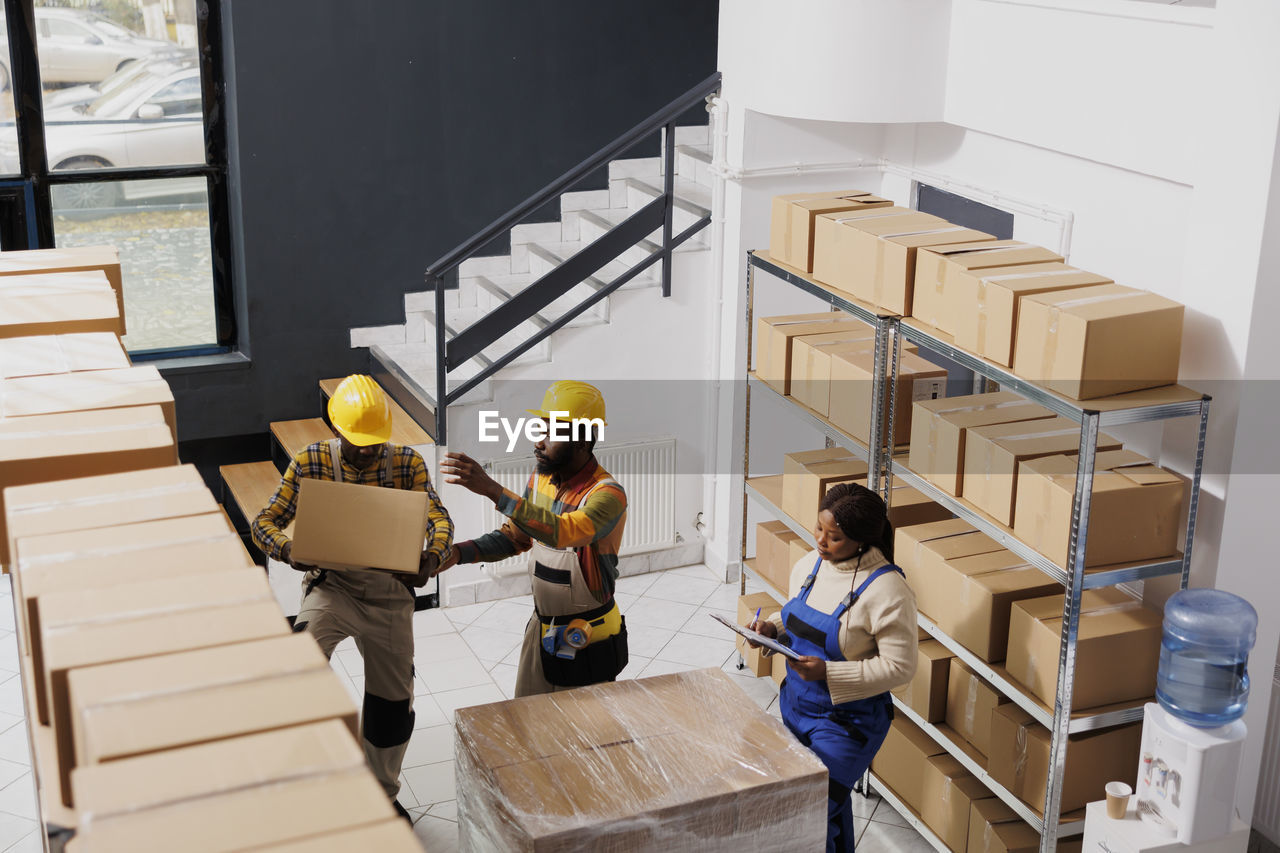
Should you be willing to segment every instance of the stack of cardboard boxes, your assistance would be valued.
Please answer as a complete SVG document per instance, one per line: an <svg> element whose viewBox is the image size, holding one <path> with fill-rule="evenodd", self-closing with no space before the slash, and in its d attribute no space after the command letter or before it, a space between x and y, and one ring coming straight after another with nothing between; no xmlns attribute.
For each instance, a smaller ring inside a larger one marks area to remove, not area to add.
<svg viewBox="0 0 1280 853"><path fill-rule="evenodd" d="M132 367L118 337L124 331L121 275L114 249L6 253L0 260L0 516L0 562L12 573L20 662L42 821L78 830L67 850L171 850L177 837L183 850L228 851L291 843L298 838L332 833L348 849L417 850L417 844L366 767L355 738L357 710L309 636L292 634L266 583L194 468L177 464L175 407L168 385L153 367Z"/></svg>

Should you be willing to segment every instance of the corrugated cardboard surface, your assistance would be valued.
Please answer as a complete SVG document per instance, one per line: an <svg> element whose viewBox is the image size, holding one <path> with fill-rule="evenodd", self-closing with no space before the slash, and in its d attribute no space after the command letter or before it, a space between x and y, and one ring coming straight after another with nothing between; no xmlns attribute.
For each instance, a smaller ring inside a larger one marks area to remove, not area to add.
<svg viewBox="0 0 1280 853"><path fill-rule="evenodd" d="M380 853L421 853L422 846L407 823L397 818L374 824L281 844L254 848L259 853L351 853L355 851L376 851Z"/></svg>
<svg viewBox="0 0 1280 853"><path fill-rule="evenodd" d="M844 276L853 260L847 227L853 221L912 215L925 215L911 209L889 205L871 209L848 210L821 214L813 221L814 237L812 274L815 279L830 284Z"/></svg>
<svg viewBox="0 0 1280 853"><path fill-rule="evenodd" d="M1051 734L1014 703L998 706L992 713L992 749L987 768L992 778L1028 804L1038 813L1042 812L1048 776ZM1103 799L1106 782L1130 778L1134 775L1141 743L1141 722L1069 736L1062 792L1061 809L1064 814L1080 808L1090 801Z"/></svg>
<svg viewBox="0 0 1280 853"><path fill-rule="evenodd" d="M967 853L1037 853L1040 845L1040 835L998 798L978 799L971 804Z"/></svg>
<svg viewBox="0 0 1280 853"><path fill-rule="evenodd" d="M1074 399L1090 399L1176 383L1178 375L1184 306L1156 294L1116 285L1105 285L1069 291L1045 293L1027 297L1021 302L1014 362L1014 372Z"/></svg>
<svg viewBox="0 0 1280 853"><path fill-rule="evenodd" d="M1008 642L1010 611L1014 601L1048 595L1061 588L1059 584L1010 551L1000 550L948 560L940 566L956 595L953 608L943 610L938 623L947 633L983 660L992 663L1005 659Z"/></svg>
<svg viewBox="0 0 1280 853"><path fill-rule="evenodd" d="M300 483L291 557L297 562L332 569L380 569L405 573L417 573L425 538L428 498L425 492L334 482L302 477Z"/></svg>
<svg viewBox="0 0 1280 853"><path fill-rule="evenodd" d="M845 448L830 448L822 450L784 454L783 473L783 510L794 519L804 525L816 524L819 502L831 485L866 477L868 469L865 462L855 457Z"/></svg>
<svg viewBox="0 0 1280 853"><path fill-rule="evenodd" d="M945 219L909 209L887 208L868 212L865 216L849 218L841 214L820 218L815 227L814 277L831 287L865 301L874 294L874 277L876 270L877 235L953 227Z"/></svg>
<svg viewBox="0 0 1280 853"><path fill-rule="evenodd" d="M758 608L761 621L780 611L781 606L772 595L763 592L739 596L737 610L738 624L751 625ZM747 670L757 677L765 677L770 675L772 670L772 661L761 654L761 649L753 649L748 646L745 638L737 635L736 640L737 648L745 663Z"/></svg>
<svg viewBox="0 0 1280 853"><path fill-rule="evenodd" d="M104 369L116 369L130 367L130 361L117 335L109 332L96 332L62 335L43 335L0 339L0 379Z"/></svg>
<svg viewBox="0 0 1280 853"><path fill-rule="evenodd" d="M0 399L0 415L6 418L159 404L177 443L177 430L174 397L168 383L154 366L143 366L17 378L5 381L3 395Z"/></svg>
<svg viewBox="0 0 1280 853"><path fill-rule="evenodd" d="M180 839L182 853L224 853L231 850L241 850L378 823L395 817L386 794L365 767L246 789L97 820L84 825L66 847L67 853L174 853L174 839Z"/></svg>
<svg viewBox="0 0 1280 853"><path fill-rule="evenodd" d="M860 253L859 261L861 265L859 282L863 288L861 293L855 291L855 295L902 316L911 316L914 285L916 252L920 247L965 242L980 243L995 240L992 234L948 224L943 227L912 228L913 233L894 232L880 235L874 246L874 259ZM866 252L866 244L864 240L859 246L859 253Z"/></svg>
<svg viewBox="0 0 1280 853"><path fill-rule="evenodd" d="M918 642L917 666L912 679L908 684L894 691L894 695L928 722L939 723L945 719L949 665L955 655L939 642L926 636Z"/></svg>
<svg viewBox="0 0 1280 853"><path fill-rule="evenodd" d="M994 707L1012 701L976 674L958 658L952 658L947 686L946 724L959 734L982 755L988 755L991 749L991 714Z"/></svg>
<svg viewBox="0 0 1280 853"><path fill-rule="evenodd" d="M737 842L767 849L815 849L825 836L826 770L813 754L796 742L779 722L760 710L720 670L703 670L607 684L458 710L456 717L459 824L462 848L537 851L581 849L680 849L702 841L719 850Z"/></svg>
<svg viewBox="0 0 1280 853"><path fill-rule="evenodd" d="M0 421L0 483L6 488L0 491L0 562L9 563L7 531L4 527L4 492L7 487L101 474L172 465L177 457L172 435L159 406L139 406L79 413L66 413Z"/></svg>
<svg viewBox="0 0 1280 853"><path fill-rule="evenodd" d="M831 403L832 355L838 352L863 351L873 346L875 334L871 327L864 325L861 329L852 329L841 332L797 337L793 342L790 389L791 395L798 401L824 416L828 416Z"/></svg>
<svg viewBox="0 0 1280 853"><path fill-rule="evenodd" d="M870 344L863 347L851 348L831 353L829 372L831 384L829 418L837 427L865 444L870 442L871 412L873 399L874 351ZM913 353L903 352L899 361L898 382L894 415L894 446L908 442L911 434L912 410L914 401L945 396L947 371ZM886 399L882 402L883 421L881 426L882 434L887 431L889 407L886 384Z"/></svg>
<svg viewBox="0 0 1280 853"><path fill-rule="evenodd" d="M1027 403L1024 398L1012 392L997 392L984 394L915 402L913 408L908 467L952 496L962 495L967 430L971 427L1055 417L1051 411L1035 404Z"/></svg>
<svg viewBox="0 0 1280 853"><path fill-rule="evenodd" d="M792 563L789 559L790 542L800 539L783 521L774 521L758 523L756 537L756 571L781 591L785 592L788 587Z"/></svg>
<svg viewBox="0 0 1280 853"><path fill-rule="evenodd" d="M1004 366L1012 365L1019 305L1023 297L1051 291L1061 291L1112 283L1109 278L1059 263L1044 263L988 270L981 276L971 276L956 292L960 309L955 320L955 344Z"/></svg>
<svg viewBox="0 0 1280 853"><path fill-rule="evenodd" d="M71 775L77 811L97 818L224 792L235 788L275 783L295 776L360 767L365 755L347 727L338 719L259 733L76 768ZM277 644L289 638L264 642Z"/></svg>
<svg viewBox="0 0 1280 853"><path fill-rule="evenodd" d="M120 334L126 333L123 324L125 313L122 278L118 250L112 246L88 246L84 247L66 247L30 250L6 251L0 256L0 276L26 276L34 274L62 272L84 272L101 271L116 295L119 316L122 322Z"/></svg>
<svg viewBox="0 0 1280 853"><path fill-rule="evenodd" d="M954 590L946 590L947 573L944 564L947 559L1002 550L1000 545L965 521L957 518L936 521L923 524L897 527L895 531L895 562L906 572L906 578L915 593L918 610L936 622L942 618L954 603Z"/></svg>
<svg viewBox="0 0 1280 853"><path fill-rule="evenodd" d="M117 297L102 272L63 272L7 278L0 277L0 338L93 332L107 332L123 335L125 330Z"/></svg>
<svg viewBox="0 0 1280 853"><path fill-rule="evenodd" d="M814 233L814 218L823 214L889 207L893 203L861 190L847 190L821 193L800 193L775 196L772 203L770 253L771 257L805 272L813 271Z"/></svg>
<svg viewBox="0 0 1280 853"><path fill-rule="evenodd" d="M1107 588L1085 591L1082 597L1072 701L1072 709L1086 709L1119 702L1154 696L1162 623L1161 614L1149 609L1119 589ZM1063 603L1062 594L1016 602L1011 612L1009 645L1006 667L1011 675L1051 708L1055 701Z"/></svg>
<svg viewBox="0 0 1280 853"><path fill-rule="evenodd" d="M871 768L874 773L907 804L918 812L922 810L924 798L925 765L929 757L941 754L944 750L930 736L900 714L895 718L881 747L874 757Z"/></svg>
<svg viewBox="0 0 1280 853"><path fill-rule="evenodd" d="M1013 525L1019 462L1051 455L1076 453L1079 449L1081 425L1066 418L1058 417L1027 422L1007 423L968 428L964 464L964 498L1004 525ZM1098 451L1118 450L1121 446L1119 440L1099 431L1096 444Z"/></svg>
<svg viewBox="0 0 1280 853"><path fill-rule="evenodd" d="M790 395L791 369L794 339L803 336L855 331L860 333L867 328L866 324L842 312L822 312L758 318L753 348L757 376L783 395Z"/></svg>
<svg viewBox="0 0 1280 853"><path fill-rule="evenodd" d="M922 820L953 850L963 851L968 837L970 808L973 801L990 797L991 793L982 782L968 772L955 757L947 753L928 757L925 763L923 801L920 809Z"/></svg>
<svg viewBox="0 0 1280 853"><path fill-rule="evenodd" d="M919 248L917 254L912 309L912 315L948 334L955 334L955 319L969 305L957 299L961 283L975 271L1040 262L1062 261L1060 256L1046 249L1015 240L994 240L979 244L969 243L949 244Z"/></svg>
<svg viewBox="0 0 1280 853"><path fill-rule="evenodd" d="M1172 556L1178 548L1179 530L1184 518L1183 507L1189 484L1133 451L1122 450L1100 453L1096 455L1086 550L1086 567ZM1020 463L1014 530L1018 537L1065 568L1068 561L1077 461L1075 456L1051 456Z"/></svg>

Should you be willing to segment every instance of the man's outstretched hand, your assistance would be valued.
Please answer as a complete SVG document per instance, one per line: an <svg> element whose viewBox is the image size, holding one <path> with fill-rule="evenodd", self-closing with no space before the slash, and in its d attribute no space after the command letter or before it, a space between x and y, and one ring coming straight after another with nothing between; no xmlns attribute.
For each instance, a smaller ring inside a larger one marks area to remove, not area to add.
<svg viewBox="0 0 1280 853"><path fill-rule="evenodd" d="M463 453L447 453L440 469L445 474L447 483L460 485L474 493L488 498L496 503L503 493L501 485L491 478L479 463Z"/></svg>
<svg viewBox="0 0 1280 853"><path fill-rule="evenodd" d="M410 590L424 587L432 577L439 573L440 560L435 554L424 551L420 557L419 568L417 574L397 574L398 579Z"/></svg>
<svg viewBox="0 0 1280 853"><path fill-rule="evenodd" d="M294 562L292 558L292 542L286 542L282 550L281 561L298 571L305 572L317 568L313 565L302 563Z"/></svg>

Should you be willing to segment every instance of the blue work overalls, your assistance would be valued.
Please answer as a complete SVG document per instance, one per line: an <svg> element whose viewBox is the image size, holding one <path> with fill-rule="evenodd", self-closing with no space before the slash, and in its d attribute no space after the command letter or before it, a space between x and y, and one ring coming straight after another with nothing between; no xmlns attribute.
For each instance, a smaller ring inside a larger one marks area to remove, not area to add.
<svg viewBox="0 0 1280 853"><path fill-rule="evenodd" d="M850 789L865 772L887 734L893 714L888 692L838 705L833 704L825 681L806 681L789 674L782 684L780 698L782 719L789 730L823 762L829 772L827 853L852 853L855 842ZM887 565L877 569L842 601L832 614L822 613L808 605L807 600L821 562L820 557L798 594L783 607L782 616L789 646L799 654L834 661L845 660L839 645L840 619L872 582L887 572L902 572L897 566Z"/></svg>

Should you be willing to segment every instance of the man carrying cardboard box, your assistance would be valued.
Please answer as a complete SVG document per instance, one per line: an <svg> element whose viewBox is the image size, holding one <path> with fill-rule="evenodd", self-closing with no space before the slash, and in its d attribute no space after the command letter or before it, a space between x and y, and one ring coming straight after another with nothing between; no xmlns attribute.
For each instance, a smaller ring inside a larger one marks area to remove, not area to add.
<svg viewBox="0 0 1280 853"><path fill-rule="evenodd" d="M593 451L600 430L605 426L605 406L600 390L584 382L561 380L546 390L541 409L527 411L549 423L549 435L534 443L536 469L520 497L504 489L473 460L461 453L448 453L442 467L449 480L493 501L498 511L510 519L499 530L455 545L441 570L455 563L496 562L532 549L531 574L534 610L525 628L514 696L518 697L615 680L629 660L626 627L613 593L618 573L618 550L626 521L626 497L622 488L597 461ZM588 437L556 438L556 423L592 423Z"/></svg>
<svg viewBox="0 0 1280 853"><path fill-rule="evenodd" d="M364 661L365 683L361 730L366 759L399 813L408 820L408 813L395 799L398 793L400 769L414 725L413 698L413 588L425 585L449 551L453 536L452 521L431 485L425 460L412 448L390 443L391 412L383 390L367 375L351 375L336 388L327 410L339 439L312 443L294 457L269 505L260 512L252 524L253 541L271 557L305 572L303 597L293 630L310 632L327 658L344 638L353 637ZM296 515L300 481L306 478L426 492L429 500L426 530L430 540L422 552L418 574L398 575L372 570L328 571L292 561L292 542L282 531Z"/></svg>

